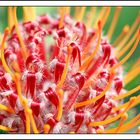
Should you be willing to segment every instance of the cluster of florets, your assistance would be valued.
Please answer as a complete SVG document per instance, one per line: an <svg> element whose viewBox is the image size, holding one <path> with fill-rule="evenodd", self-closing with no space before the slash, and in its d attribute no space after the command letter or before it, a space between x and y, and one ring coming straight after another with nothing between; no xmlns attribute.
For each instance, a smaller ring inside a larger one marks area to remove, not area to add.
<svg viewBox="0 0 140 140"><path fill-rule="evenodd" d="M111 86L104 96L95 102L92 103L85 106L76 107L76 104L99 96L104 90L111 76L109 69L115 65L117 61L113 53L113 48L109 43L105 37L102 37L99 48L93 59L84 70L80 70L84 62L93 52L98 42L98 29L87 29L83 22L76 22L70 17L66 15L64 20L63 27L59 29L59 18L54 19L46 15L37 18L37 21L22 23L19 26L21 34L27 50L27 57L23 57L23 51L20 45L19 38L14 27L6 43L6 47L4 51L4 55L8 66L14 71L18 72L21 76L20 81L21 82L22 94L28 101L28 105L32 110L36 125L39 132L43 133L45 124L49 124L50 128L49 133L67 133L71 132L80 133L96 133L99 128L103 130L108 126L99 126L93 127L89 126L90 122L102 121L109 117L116 115L117 112L112 112L112 108L118 106L119 102L112 99L113 97L119 94L122 89L122 68L117 69L112 81ZM10 74L5 71L1 61L0 64L0 103L13 109L15 113L8 113L4 111L0 111L0 124L12 128L16 128L15 133L25 133L25 118L24 109L20 102L15 84ZM68 64L68 71L64 82L61 89L64 91L63 100L60 99L57 93L57 84L61 81L62 75L67 64ZM58 121L56 117L58 113L58 106L60 102L62 102L63 108L61 119ZM68 51L69 45L71 48L70 61L67 63Z"/></svg>

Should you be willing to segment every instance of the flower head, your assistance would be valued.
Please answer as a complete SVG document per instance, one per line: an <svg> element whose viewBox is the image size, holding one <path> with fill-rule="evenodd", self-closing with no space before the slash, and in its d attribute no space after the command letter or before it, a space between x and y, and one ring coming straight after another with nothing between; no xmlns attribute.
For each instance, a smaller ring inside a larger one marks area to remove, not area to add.
<svg viewBox="0 0 140 140"><path fill-rule="evenodd" d="M124 123L128 116L127 111L138 104L140 99L139 95L130 98L128 102L122 104L123 98L124 98L140 90L140 85L129 91L124 90L124 85L133 80L139 73L139 60L134 64L130 72L123 77L123 69L122 65L131 57L138 45L140 38L140 30L138 26L140 20L140 16L138 16L132 27L125 26L122 32L116 40L113 45L110 42L121 10L118 6L108 32L107 37L103 36L103 30L110 13L110 7L103 7L94 24L94 29L92 25L93 14L96 10L95 6L91 8L91 12L87 16L88 21L85 23L82 22L86 7L76 7L75 18L71 17L70 12L70 7L64 7L60 9L60 15L54 18L47 14L35 18L34 9L31 7L23 7L24 15L24 22L18 23L16 12L16 7L9 7L9 28L6 28L2 38L1 37L2 42L0 46L0 53L1 51L0 61L0 129L7 131L10 133L119 133L124 132L139 124L140 115L139 114L133 119L127 123ZM120 123L116 128L108 129L109 125L120 119ZM119 58L125 54L130 48L130 50L120 61ZM49 38L52 41L45 41ZM30 9L31 14L27 13ZM136 30L133 36L131 35ZM132 37L129 41L130 35ZM137 131L139 133L139 127Z"/></svg>

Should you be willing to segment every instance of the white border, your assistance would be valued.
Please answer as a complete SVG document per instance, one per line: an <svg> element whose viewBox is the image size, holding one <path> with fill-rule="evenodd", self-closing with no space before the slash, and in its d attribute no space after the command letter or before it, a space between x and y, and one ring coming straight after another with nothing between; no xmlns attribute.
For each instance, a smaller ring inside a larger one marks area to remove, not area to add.
<svg viewBox="0 0 140 140"><path fill-rule="evenodd" d="M117 5L126 6L140 6L140 1L1 1L0 4L0 6L23 6L21 5L28 6L32 6L30 5L35 6L63 6L61 5L66 6L119 6Z"/></svg>
<svg viewBox="0 0 140 140"><path fill-rule="evenodd" d="M95 140L102 139L112 139L110 140L119 138L122 139L139 139L140 137L140 135L138 134L127 134L129 135L123 134L122 135L116 134L111 135L107 134L91 134L87 135L81 134L82 135L78 134L55 134L43 135L39 134L41 135L33 134L35 135L31 134L11 134L3 135L4 134L0 135L0 139L22 139L20 138L25 139L62 139L60 140L65 139L97 139Z"/></svg>

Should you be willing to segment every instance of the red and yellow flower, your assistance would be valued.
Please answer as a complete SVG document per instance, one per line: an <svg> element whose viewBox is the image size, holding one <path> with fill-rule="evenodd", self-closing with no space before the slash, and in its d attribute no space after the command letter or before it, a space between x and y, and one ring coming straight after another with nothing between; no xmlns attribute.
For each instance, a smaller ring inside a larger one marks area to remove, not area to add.
<svg viewBox="0 0 140 140"><path fill-rule="evenodd" d="M140 95L131 97L129 101L123 104L122 102L124 98L140 90L140 85L129 91L124 90L124 85L130 82L139 75L140 67L140 58L136 61L130 71L124 77L122 65L129 59L136 49L139 43L140 37L140 30L139 26L140 20L139 14L131 27L127 25L124 28L122 32L116 40L113 45L109 42L112 38L121 9L120 7L116 7L116 10L106 37L103 34L103 30L110 13L110 7L103 7L98 17L93 17L93 15L96 11L96 7L91 7L91 11L87 16L86 24L82 22L85 14L86 7L76 7L74 18L71 17L70 12L70 7L61 7L59 11L60 16L56 17L52 17L49 15L43 15L36 18L33 7L23 7L24 15L24 22L18 23L16 12L16 7L8 7L8 19L9 27L5 29L4 33L0 39L1 43L0 48L0 118L0 129L7 131L10 133L120 133L125 132L134 127L140 124L140 114L125 124L128 117L127 111L140 103ZM119 124L116 128L108 129L109 125L117 120L121 120ZM130 50L120 61L119 58L125 54L129 50ZM97 18L93 26L93 18ZM136 133L140 132L139 126ZM50 41L46 41L47 37Z"/></svg>

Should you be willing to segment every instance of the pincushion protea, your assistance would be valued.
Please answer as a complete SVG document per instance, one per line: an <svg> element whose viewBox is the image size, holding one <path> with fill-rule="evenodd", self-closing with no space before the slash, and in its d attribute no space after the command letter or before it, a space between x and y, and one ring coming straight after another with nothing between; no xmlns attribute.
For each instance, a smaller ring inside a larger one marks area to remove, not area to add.
<svg viewBox="0 0 140 140"><path fill-rule="evenodd" d="M60 8L60 17L53 18L48 15L39 16L35 20L34 9L31 7L23 7L24 15L24 22L19 24L17 20L16 11L16 7L9 7L8 11L9 28L6 28L1 40L0 51L1 52L0 61L0 129L12 133L121 133L127 131L140 123L140 114L125 124L128 116L126 111L139 104L140 96L131 97L129 101L125 103L122 103L122 99L140 90L140 85L129 91L124 90L124 85L131 81L137 76L139 75L140 65L139 59L134 64L129 73L124 76L122 66L130 57L134 52L140 40L140 29L139 29L140 16L138 16L130 28L127 24L121 33L114 43L114 45L111 45L108 40L111 40L121 9L120 7L116 7L115 13L107 35L108 39L102 35L102 31L110 13L110 7L103 7L94 24L94 29L92 25L93 14L96 10L95 6L91 8L91 12L87 16L87 20L86 25L82 22L86 7L76 7L75 18L74 20L70 15L70 7L64 7ZM116 128L108 129L109 125L117 120L121 120L119 124ZM130 51L119 61L120 57L126 53L130 48ZM51 38L52 41L45 42L45 38ZM136 133L140 133L140 128L138 128Z"/></svg>

